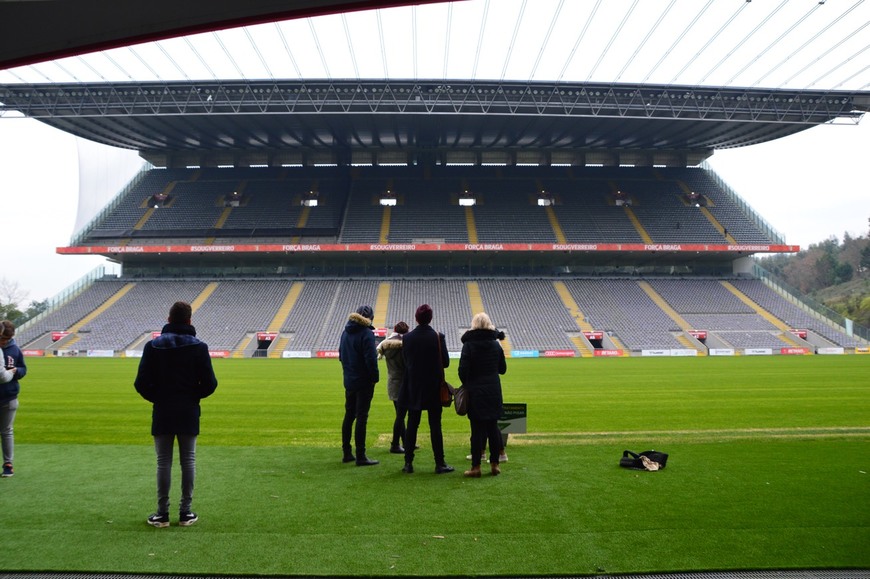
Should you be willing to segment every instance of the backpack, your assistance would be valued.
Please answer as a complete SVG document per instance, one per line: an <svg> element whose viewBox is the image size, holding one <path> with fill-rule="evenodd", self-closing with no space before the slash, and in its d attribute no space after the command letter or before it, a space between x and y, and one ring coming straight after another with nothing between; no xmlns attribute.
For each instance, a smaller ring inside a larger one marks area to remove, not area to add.
<svg viewBox="0 0 870 579"><path fill-rule="evenodd" d="M654 450L644 451L638 454L625 449L619 464L620 467L636 470L656 471L665 468L668 458L668 454L660 452Z"/></svg>

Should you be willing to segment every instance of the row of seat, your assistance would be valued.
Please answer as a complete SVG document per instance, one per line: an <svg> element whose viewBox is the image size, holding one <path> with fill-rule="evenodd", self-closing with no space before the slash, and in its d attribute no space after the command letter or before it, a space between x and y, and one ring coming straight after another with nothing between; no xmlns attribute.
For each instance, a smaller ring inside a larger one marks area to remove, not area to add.
<svg viewBox="0 0 870 579"><path fill-rule="evenodd" d="M200 336L214 349L233 350L243 346L248 335L272 328L289 337L288 350L336 350L338 338L350 312L363 304L386 303L386 311L375 313L380 324L390 328L402 320L413 326L416 307L427 302L434 308L434 326L445 333L450 350L461 350L461 337L476 310L483 308L508 336L512 348L522 350L578 350L572 340L582 329L552 279L489 279L353 280L313 279L294 281L279 279L239 280L140 280L99 280L67 303L19 329L18 340L23 345L43 343L51 331L76 331L75 349L125 351L161 329L169 305L176 300L201 301L193 319ZM643 279L560 279L590 328L612 335L629 350L684 348L674 335L685 329L701 329L720 334L726 344L732 339L743 347L765 347L789 345L775 336L783 332L724 288L719 280L649 280L650 287L692 327L682 328L642 286ZM838 346L853 347L861 344L829 323L798 308L758 280L732 280L733 284L745 295L789 326L811 330ZM302 284L294 306L283 319L275 319L294 284Z"/></svg>
<svg viewBox="0 0 870 579"><path fill-rule="evenodd" d="M642 242L646 237L656 243L723 243L727 238L724 231L740 243L773 243L748 213L717 185L714 179L705 169L566 168L479 168L377 168L334 168L265 169L246 169L149 171L85 236L85 240L130 236L134 230L161 234L168 238L200 230L205 238L244 230L297 228L334 232L334 241L346 243L380 243L409 243L426 238L465 243L476 241L488 243L534 242L547 243L558 241L560 232L568 242ZM686 200L686 191L690 189L702 194L714 221ZM478 200L468 211L473 221L469 222L465 208L458 205L458 197L466 192ZM154 193L168 192L170 200L154 209L149 200ZM314 192L319 202L300 219L305 209L300 202ZM398 202L388 210L377 202L389 192ZM547 209L536 204L540 195L552 201L553 223ZM631 203L629 210L616 205L617 190ZM238 206L226 207L234 192L239 194ZM628 211L632 211L644 230L639 232Z"/></svg>

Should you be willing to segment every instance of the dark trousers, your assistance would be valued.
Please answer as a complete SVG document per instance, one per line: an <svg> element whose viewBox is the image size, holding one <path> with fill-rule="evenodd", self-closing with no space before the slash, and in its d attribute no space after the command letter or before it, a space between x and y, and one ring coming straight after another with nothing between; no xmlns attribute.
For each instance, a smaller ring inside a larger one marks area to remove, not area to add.
<svg viewBox="0 0 870 579"><path fill-rule="evenodd" d="M366 433L368 416L374 391L374 384L370 387L353 391L346 390L345 413L342 425L342 447L345 454L351 454L351 439L352 433L358 458L364 457L366 450Z"/></svg>
<svg viewBox="0 0 870 579"><path fill-rule="evenodd" d="M433 454L436 466L440 466L445 464L441 420L442 408L437 406L437 409L427 410L428 420ZM416 446L417 434L422 416L422 410L408 410L408 420L405 435L405 463L412 463L414 459L414 450Z"/></svg>
<svg viewBox="0 0 870 579"><path fill-rule="evenodd" d="M391 445L393 447L402 446L405 442L405 418L407 414L407 410L400 405L398 401L393 401L396 414L393 427L393 435Z"/></svg>
<svg viewBox="0 0 870 579"><path fill-rule="evenodd" d="M480 467L481 461L481 457L488 443L490 450L490 463L498 464L500 454L503 448L503 442L501 433L498 427L497 420L471 420L471 454L472 466Z"/></svg>

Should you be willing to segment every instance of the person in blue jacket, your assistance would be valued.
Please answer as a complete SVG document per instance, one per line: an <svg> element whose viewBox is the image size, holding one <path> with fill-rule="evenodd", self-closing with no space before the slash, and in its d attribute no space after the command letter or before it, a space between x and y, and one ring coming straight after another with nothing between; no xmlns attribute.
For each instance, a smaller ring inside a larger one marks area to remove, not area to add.
<svg viewBox="0 0 870 579"><path fill-rule="evenodd" d="M345 392L345 411L341 431L342 437L343 463L354 462L358 466L366 466L377 465L379 461L369 458L366 453L366 432L368 415L373 397L375 385L379 380L379 372L376 346L372 324L374 313L370 305L359 306L356 312L350 314L340 338L339 357L342 367ZM356 454L354 455L351 443L352 433Z"/></svg>
<svg viewBox="0 0 870 579"><path fill-rule="evenodd" d="M15 334L15 325L8 320L3 320L0 324L0 345L3 361L0 376L0 440L2 444L3 463L1 476L5 478L13 477L14 443L14 435L13 426L16 413L19 405L18 398L20 390L19 380L25 377L27 369L23 354L13 338Z"/></svg>
<svg viewBox="0 0 870 579"><path fill-rule="evenodd" d="M143 398L153 404L151 433L154 438L157 461L157 511L146 519L149 525L162 528L169 526L169 496L174 445L177 437L181 470L181 498L179 506L179 526L190 526L198 520L198 515L191 510L195 476L196 441L200 430L200 400L209 396L215 391L218 382L214 373L207 344L197 338L195 329L191 324L192 307L184 302L176 302L170 310L167 324L163 326L161 334L145 344L134 384L136 390Z"/></svg>

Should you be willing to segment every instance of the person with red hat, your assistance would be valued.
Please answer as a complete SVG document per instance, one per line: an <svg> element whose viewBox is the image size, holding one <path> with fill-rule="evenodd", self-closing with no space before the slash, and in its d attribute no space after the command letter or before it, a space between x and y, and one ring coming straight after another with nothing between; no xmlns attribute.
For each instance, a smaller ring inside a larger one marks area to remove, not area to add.
<svg viewBox="0 0 870 579"><path fill-rule="evenodd" d="M423 411L427 412L436 475L453 472L454 468L445 462L441 419L442 409L440 395L440 387L444 368L449 367L449 358L447 350L445 336L430 326L433 316L433 310L427 303L417 307L415 318L418 325L404 336L402 349L405 366L405 378L400 395L400 404L409 410L405 436L405 463L402 470L406 473L414 473L413 463L417 434Z"/></svg>

